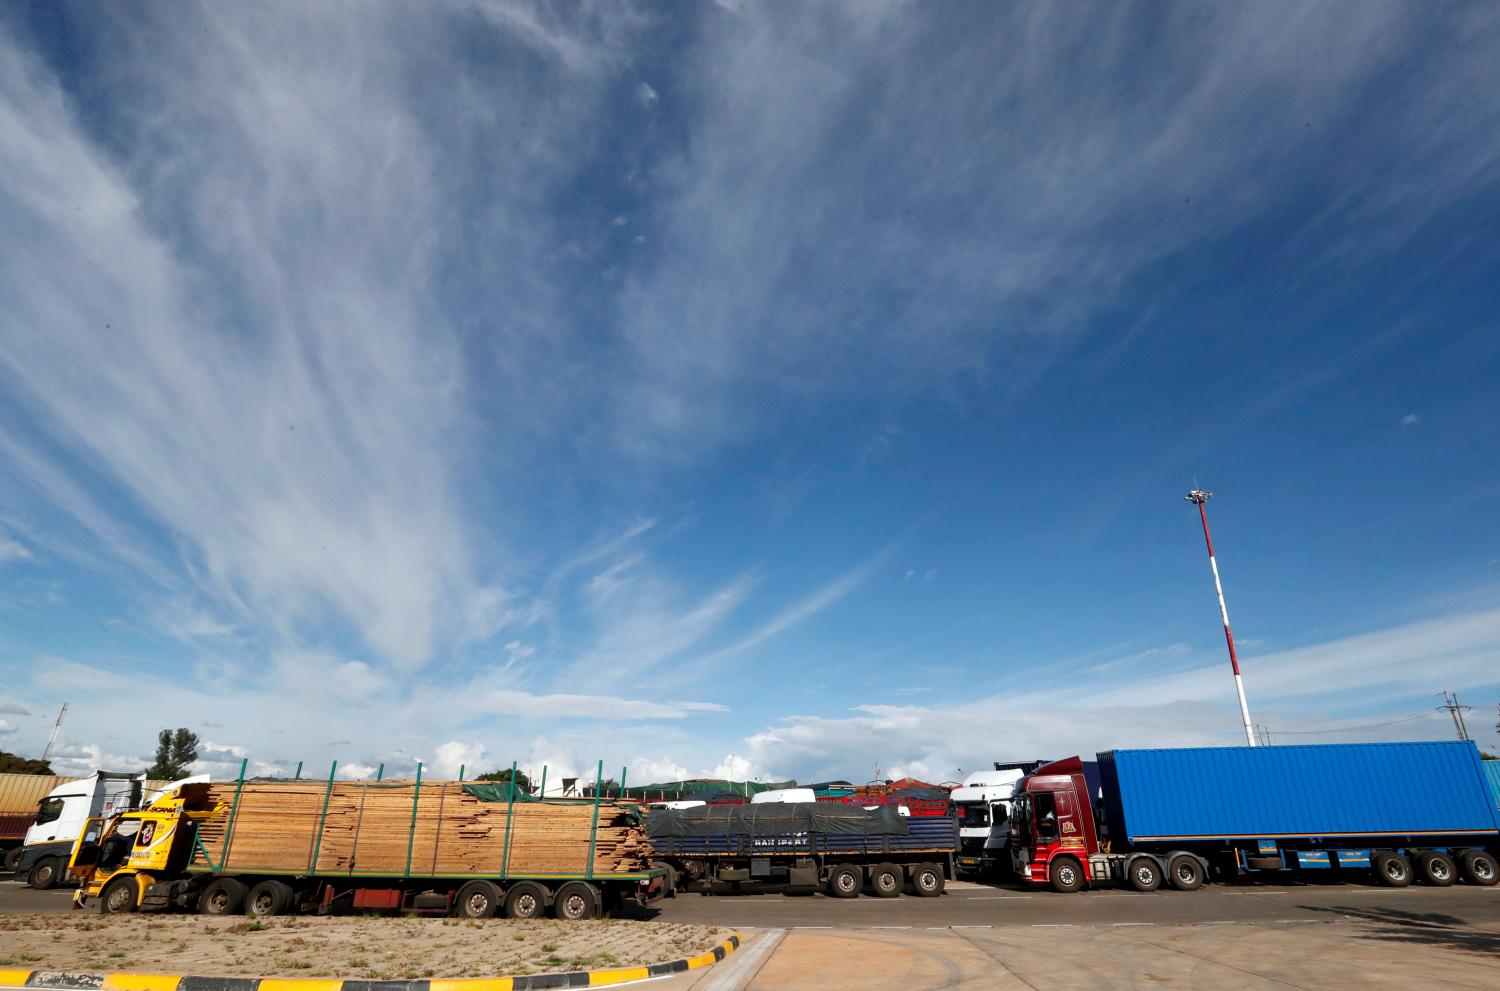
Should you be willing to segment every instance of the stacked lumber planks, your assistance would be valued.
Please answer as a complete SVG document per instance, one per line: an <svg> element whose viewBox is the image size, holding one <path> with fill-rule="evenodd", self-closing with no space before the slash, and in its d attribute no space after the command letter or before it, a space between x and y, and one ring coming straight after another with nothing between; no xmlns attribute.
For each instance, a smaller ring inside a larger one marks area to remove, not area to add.
<svg viewBox="0 0 1500 991"><path fill-rule="evenodd" d="M235 803L236 782L216 782L210 786L210 800L223 804L226 812L200 824L199 837L213 870L249 873L261 871L378 876L478 875L495 877L589 873L589 844L595 809L592 802L483 802L467 793L459 782L402 781L328 783L311 781L246 781ZM599 805L592 874L640 871L649 867L650 846L632 804L606 800Z"/></svg>

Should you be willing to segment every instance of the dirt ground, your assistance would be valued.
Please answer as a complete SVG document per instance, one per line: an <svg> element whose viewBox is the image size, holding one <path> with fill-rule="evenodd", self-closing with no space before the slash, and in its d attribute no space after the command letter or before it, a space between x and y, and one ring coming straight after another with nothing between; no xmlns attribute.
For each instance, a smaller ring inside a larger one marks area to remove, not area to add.
<svg viewBox="0 0 1500 991"><path fill-rule="evenodd" d="M725 940L732 930L721 927L621 920L575 922L366 917L274 919L263 921L181 915L145 916L49 915L33 914L0 918L0 968L99 973L118 971L216 976L399 979L483 977L645 965L699 954Z"/></svg>

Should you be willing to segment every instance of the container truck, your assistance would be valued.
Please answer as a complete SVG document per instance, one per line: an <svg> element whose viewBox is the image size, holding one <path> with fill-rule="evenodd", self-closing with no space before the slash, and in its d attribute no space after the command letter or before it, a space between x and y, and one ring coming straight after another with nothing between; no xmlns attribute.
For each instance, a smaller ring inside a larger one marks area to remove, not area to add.
<svg viewBox="0 0 1500 991"><path fill-rule="evenodd" d="M1180 890L1195 890L1212 876L1224 879L1245 875L1276 878L1298 871L1359 871L1391 886L1406 886L1414 879L1442 887L1461 879L1484 886L1496 884L1500 842L1500 815L1489 793L1477 748L1470 740L1437 742L1130 750L1099 753L1095 763L1073 757L1041 767L1022 781L1012 810L1012 854L1018 875L1028 884L1068 892L1112 882L1149 892L1166 883Z"/></svg>
<svg viewBox="0 0 1500 991"><path fill-rule="evenodd" d="M524 920L550 914L565 921L592 918L626 902L650 903L662 895L668 870L652 866L635 805L607 799L533 799L510 789L508 801L495 801L505 786L422 781L336 782L332 773L327 781L188 782L156 798L147 808L92 820L72 851L71 868L82 878L75 908L95 900L104 914L182 909L210 915L395 910L485 918L499 914Z"/></svg>
<svg viewBox="0 0 1500 991"><path fill-rule="evenodd" d="M895 804L864 807L821 802L703 806L680 810L651 810L646 821L654 855L671 868L673 887L679 877L692 881L707 880L710 894L716 881L732 885L778 883L803 891L822 890L833 897L852 898L866 890L878 897L898 897L909 885L913 893L922 897L941 895L957 848L957 819L951 815L903 815Z"/></svg>
<svg viewBox="0 0 1500 991"><path fill-rule="evenodd" d="M154 787L166 786L167 782L149 781L144 773L99 771L88 777L61 781L33 806L33 823L25 831L23 845L17 854L13 868L17 879L24 879L34 889L45 890L69 880L67 865L70 853L89 820L113 815L117 812L140 806Z"/></svg>

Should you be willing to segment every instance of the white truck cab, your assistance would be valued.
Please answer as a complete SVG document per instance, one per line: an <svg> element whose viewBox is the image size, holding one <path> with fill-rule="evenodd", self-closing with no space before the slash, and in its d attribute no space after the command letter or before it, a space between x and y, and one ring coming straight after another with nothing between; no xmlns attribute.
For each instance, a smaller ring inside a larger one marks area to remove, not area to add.
<svg viewBox="0 0 1500 991"><path fill-rule="evenodd" d="M1009 862L1008 848L1010 803L1016 785L1027 773L1019 768L973 772L950 796L959 820L960 848L955 864L959 875L975 876L1004 868Z"/></svg>
<svg viewBox="0 0 1500 991"><path fill-rule="evenodd" d="M67 863L75 841L91 819L108 818L116 813L140 806L145 795L146 774L100 771L91 776L58 785L46 798L40 800L35 823L28 829L16 870L16 878L25 878L32 888L43 889L52 888L64 879Z"/></svg>

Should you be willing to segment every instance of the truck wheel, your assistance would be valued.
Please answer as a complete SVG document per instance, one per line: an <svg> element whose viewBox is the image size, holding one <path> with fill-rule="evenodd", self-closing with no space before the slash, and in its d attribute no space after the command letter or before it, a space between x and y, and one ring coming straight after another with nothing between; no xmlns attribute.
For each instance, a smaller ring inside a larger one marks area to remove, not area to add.
<svg viewBox="0 0 1500 991"><path fill-rule="evenodd" d="M1410 884L1412 876L1411 866L1407 858L1389 851L1376 854L1374 860L1374 867L1376 875L1383 885L1393 887L1405 887Z"/></svg>
<svg viewBox="0 0 1500 991"><path fill-rule="evenodd" d="M870 886L875 897L890 898L899 896L904 886L904 877L900 867L889 863L880 863L870 869Z"/></svg>
<svg viewBox="0 0 1500 991"><path fill-rule="evenodd" d="M1444 854L1434 852L1421 855L1418 859L1417 864L1420 879L1426 884L1443 887L1452 885L1456 877L1456 870L1453 860Z"/></svg>
<svg viewBox="0 0 1500 991"><path fill-rule="evenodd" d="M578 881L572 881L563 885L556 894L553 905L553 914L557 919L567 921L579 921L596 918L599 910L599 900L597 892L591 885Z"/></svg>
<svg viewBox="0 0 1500 991"><path fill-rule="evenodd" d="M1173 858L1168 867L1168 877L1173 888L1183 891L1193 891L1201 887L1205 879L1202 865L1194 856L1183 854Z"/></svg>
<svg viewBox="0 0 1500 991"><path fill-rule="evenodd" d="M473 919L487 919L495 916L500 908L502 897L499 887L492 882L485 880L474 880L464 884L459 890L454 905L454 910L459 917Z"/></svg>
<svg viewBox="0 0 1500 991"><path fill-rule="evenodd" d="M15 847L5 852L3 866L4 873L13 873L17 870L21 856L23 852L23 847Z"/></svg>
<svg viewBox="0 0 1500 991"><path fill-rule="evenodd" d="M199 910L201 914L213 916L223 916L239 914L242 910L246 896L246 886L235 878L219 877L211 881L204 890L199 899Z"/></svg>
<svg viewBox="0 0 1500 991"><path fill-rule="evenodd" d="M504 911L507 918L527 920L545 917L547 904L545 889L534 882L523 881L512 885L506 895L504 903Z"/></svg>
<svg viewBox="0 0 1500 991"><path fill-rule="evenodd" d="M856 866L848 864L839 864L830 869L827 881L827 890L831 896L841 898L853 898L858 896L863 886L863 875L861 870Z"/></svg>
<svg viewBox="0 0 1500 991"><path fill-rule="evenodd" d="M1072 893L1080 890L1084 883L1084 877L1081 865L1075 858L1065 856L1056 858L1052 862L1049 869L1049 876L1051 884L1054 890L1060 893Z"/></svg>
<svg viewBox="0 0 1500 991"><path fill-rule="evenodd" d="M1464 878L1477 886L1494 886L1500 876L1500 871L1497 867L1496 859L1490 854L1480 851L1473 851L1461 861Z"/></svg>
<svg viewBox="0 0 1500 991"><path fill-rule="evenodd" d="M702 880L705 873L705 867L702 861L689 860L682 863L681 870L682 876L686 878L690 883Z"/></svg>
<svg viewBox="0 0 1500 991"><path fill-rule="evenodd" d="M291 909L296 895L290 886L279 880L270 879L261 882L251 888L245 902L245 910L247 914L259 918L271 917L287 914Z"/></svg>
<svg viewBox="0 0 1500 991"><path fill-rule="evenodd" d="M1127 868L1127 876L1130 887L1139 892L1149 892L1157 890L1161 886L1162 877L1159 865L1152 858L1143 856L1131 861Z"/></svg>
<svg viewBox="0 0 1500 991"><path fill-rule="evenodd" d="M53 888L59 883L61 872L61 861L55 857L46 857L41 859L32 867L28 879L29 886L36 890L48 890Z"/></svg>
<svg viewBox="0 0 1500 991"><path fill-rule="evenodd" d="M933 864L925 863L916 865L912 870L911 879L914 893L918 896L925 897L939 896L944 890L944 878L941 868Z"/></svg>
<svg viewBox="0 0 1500 991"><path fill-rule="evenodd" d="M126 914L136 912L138 908L139 890L135 876L123 876L111 880L105 886L100 895L99 906L101 914Z"/></svg>

